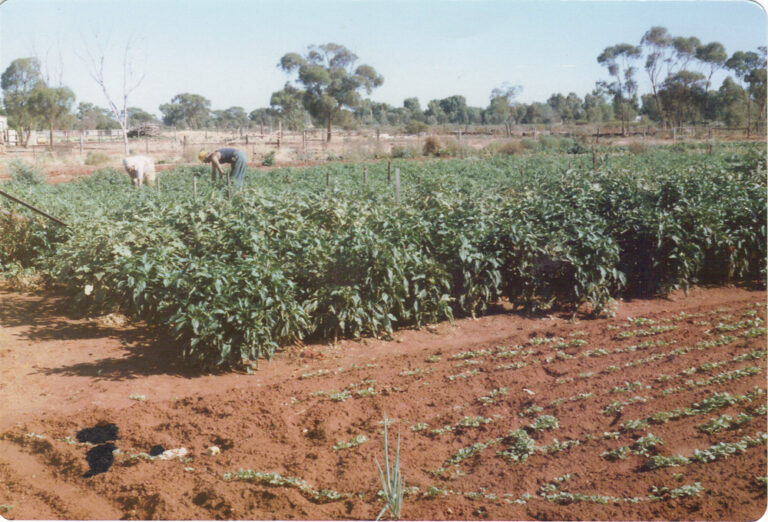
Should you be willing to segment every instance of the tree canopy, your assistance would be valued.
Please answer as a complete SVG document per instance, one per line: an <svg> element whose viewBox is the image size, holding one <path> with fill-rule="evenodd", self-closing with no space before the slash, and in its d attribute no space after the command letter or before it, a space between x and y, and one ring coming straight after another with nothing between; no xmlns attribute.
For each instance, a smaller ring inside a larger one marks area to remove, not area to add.
<svg viewBox="0 0 768 522"><path fill-rule="evenodd" d="M332 139L332 124L339 116L343 109L355 109L361 101L360 91L371 93L373 89L383 84L383 77L376 72L374 68L368 65L355 66L359 58L344 46L332 42L318 46L310 46L306 54L288 53L281 58L278 67L290 74L295 74L298 82L303 88L302 102L305 109L315 118L327 123L327 141Z"/></svg>

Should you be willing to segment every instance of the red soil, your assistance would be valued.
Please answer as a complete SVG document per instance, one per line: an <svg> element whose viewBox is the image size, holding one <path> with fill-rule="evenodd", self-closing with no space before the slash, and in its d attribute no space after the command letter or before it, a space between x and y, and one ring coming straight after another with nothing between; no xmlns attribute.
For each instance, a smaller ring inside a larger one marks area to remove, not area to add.
<svg viewBox="0 0 768 522"><path fill-rule="evenodd" d="M622 423L703 401L717 392L741 395L766 384L766 353L754 359L734 358L766 347L765 333L749 338L743 325L735 331L716 331L717 325L765 319L765 292L734 288L695 288L687 296L619 303L616 318L570 322L567 317L526 318L507 311L473 320L464 319L430 328L397 332L393 341L367 340L287 348L252 374L196 374L175 363L173 343L143 325L72 317L67 299L47 294L25 295L6 289L0 292L0 516L11 519L374 519L382 509L375 459L383 464L382 418L391 418L390 443L401 433L401 466L407 488L401 519L755 520L765 512L766 454L765 443L714 462L644 470L647 458L632 453L624 460L610 461L600 455L651 433L664 440L658 454L689 456L718 442L734 442L766 430L765 414L753 412L765 396L702 414L684 417L605 439L604 432L619 432ZM509 447L510 440L487 444L513 430L530 426L538 414L557 417L559 428L530 433L539 447L576 438L582 443L555 453L538 451L522 463L509 462L496 453ZM78 431L101 422L115 423L119 428L116 462L107 472L85 479L87 446L71 442ZM322 503L297 487L224 479L223 475L241 468L305 480L314 490L333 489L342 497ZM741 412L754 413L754 419L740 427L708 435L695 427L726 413L734 418ZM189 461L128 459L157 445L187 449ZM603 503L575 500L559 503L543 498L543 489L621 498ZM695 496L649 500L652 486L671 490L699 482L703 489ZM717 383L687 384L746 367L760 368L754 375ZM734 337L728 344L677 354L669 352L719 338L723 333ZM620 333L671 325L677 328L650 336L622 338ZM605 405L644 396L613 415L602 414ZM478 452L453 466L445 462L475 443ZM334 445L362 434L368 439L357 447L334 450ZM569 344L559 355L555 344L530 340L556 337ZM489 421L477 427L461 426L462 419L481 416ZM505 358L498 348L517 345L525 351ZM611 390L636 381L642 387L622 394ZM627 318L654 319L654 324L632 325ZM349 398L335 401L328 395L347 389ZM429 430L454 425L454 430L431 436ZM205 454L213 444L223 451L217 456ZM416 423L429 423L425 431L413 431ZM657 354L648 364L629 364ZM519 368L499 368L516 362L528 364ZM427 495L431 485L446 494ZM473 359L455 357L472 349ZM525 414L532 404L544 409ZM636 351L614 351L636 344ZM680 393L662 393L679 385ZM556 487L553 480L571 474ZM637 504L623 499L639 497Z"/></svg>

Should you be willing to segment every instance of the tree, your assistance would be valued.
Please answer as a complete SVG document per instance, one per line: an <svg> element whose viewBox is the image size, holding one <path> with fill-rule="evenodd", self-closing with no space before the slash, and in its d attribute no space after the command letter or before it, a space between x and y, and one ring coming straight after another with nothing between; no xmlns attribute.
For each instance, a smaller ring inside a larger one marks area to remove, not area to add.
<svg viewBox="0 0 768 522"><path fill-rule="evenodd" d="M245 111L242 107L231 107L224 110L217 110L212 113L214 123L218 129L236 129L240 130L245 127L247 127L249 122L248 117Z"/></svg>
<svg viewBox="0 0 768 522"><path fill-rule="evenodd" d="M762 121L765 125L766 113L766 102L768 99L768 94L766 91L766 53L767 49L764 45L758 48L759 55L754 67L750 71L747 77L748 89L750 94L757 104L758 111L758 119L756 123L756 132L758 129L758 122Z"/></svg>
<svg viewBox="0 0 768 522"><path fill-rule="evenodd" d="M434 124L442 124L447 123L448 117L440 104L440 100L434 99L429 102L426 109L424 113L426 118L427 123Z"/></svg>
<svg viewBox="0 0 768 522"><path fill-rule="evenodd" d="M723 82L716 95L717 103L713 104L717 108L716 119L723 121L728 127L739 127L745 124L746 118L746 107L744 90L733 78L729 76Z"/></svg>
<svg viewBox="0 0 768 522"><path fill-rule="evenodd" d="M182 93L174 96L168 104L163 104L159 108L163 116L163 122L165 125L197 129L204 127L210 116L210 101L201 95L186 93Z"/></svg>
<svg viewBox="0 0 768 522"><path fill-rule="evenodd" d="M266 108L257 108L250 112L248 115L249 120L255 124L260 126L262 134L263 132L263 126L272 124L273 116L274 118L272 109Z"/></svg>
<svg viewBox="0 0 768 522"><path fill-rule="evenodd" d="M447 119L447 122L457 124L464 124L469 123L468 107L467 106L465 97L460 95L454 95L440 100L439 103L442 110L445 114Z"/></svg>
<svg viewBox="0 0 768 522"><path fill-rule="evenodd" d="M34 108L30 101L35 89L38 85L44 85L39 61L33 57L16 59L9 65L0 78L0 85L3 91L5 109L10 119L11 125L15 127L18 133L19 139L26 148L28 144L35 118Z"/></svg>
<svg viewBox="0 0 768 522"><path fill-rule="evenodd" d="M78 127L82 130L90 129L103 130L119 129L120 127L117 121L110 117L111 113L109 110L94 106L92 103L82 102L78 106L76 116L78 123Z"/></svg>
<svg viewBox="0 0 768 522"><path fill-rule="evenodd" d="M283 89L272 94L270 101L271 113L289 129L294 130L299 130L305 128L305 111L303 103L304 91L286 83Z"/></svg>
<svg viewBox="0 0 768 522"><path fill-rule="evenodd" d="M663 105L670 118L671 123L678 127L687 121L695 121L704 109L704 104L706 99L705 78L703 74L685 70L681 70L665 80L659 92Z"/></svg>
<svg viewBox="0 0 768 522"><path fill-rule="evenodd" d="M327 123L327 141L332 139L332 126L335 118L339 117L343 109L354 109L361 101L360 90L370 94L373 89L383 84L383 77L376 72L374 68L368 65L360 65L355 67L358 57L344 46L333 43L318 46L310 46L306 55L302 56L296 53L289 53L283 56L277 66L289 74L297 73L298 82L304 87L303 105L312 116Z"/></svg>
<svg viewBox="0 0 768 522"><path fill-rule="evenodd" d="M650 81L656 106L655 109L658 116L658 120L664 125L664 118L661 103L658 92L658 87L661 82L661 75L664 65L669 64L672 45L672 38L664 27L658 26L654 26L645 33L641 40L641 45L647 49L647 55L644 67Z"/></svg>
<svg viewBox="0 0 768 522"><path fill-rule="evenodd" d="M156 123L157 121L156 117L140 108L134 107L128 107L127 112L127 119L129 127L132 128L142 125L152 123Z"/></svg>
<svg viewBox="0 0 768 522"><path fill-rule="evenodd" d="M728 57L723 45L718 42L712 42L704 46L699 46L696 50L696 59L707 67L708 67L708 73L706 76L706 90L709 91L712 77L716 71L724 67L725 62Z"/></svg>
<svg viewBox="0 0 768 522"><path fill-rule="evenodd" d="M105 57L102 52L98 59L89 53L90 61L90 66L89 73L101 88L110 109L115 119L119 124L123 135L124 147L124 154L129 155L128 138L128 98L140 85L144 78L143 74L137 75L133 69L130 51L130 41L125 46L122 65L123 72L122 77L121 107L114 101L112 96L108 90L107 85L104 68Z"/></svg>
<svg viewBox="0 0 768 522"><path fill-rule="evenodd" d="M706 45L697 47L696 52L696 59L707 68L705 91L708 93L711 85L711 79L716 71L724 67L724 64L728 57L725 50L724 46L718 42L711 42ZM705 103L705 112L708 112L709 96Z"/></svg>
<svg viewBox="0 0 768 522"><path fill-rule="evenodd" d="M683 70L687 70L690 62L696 58L698 49L701 45L700 39L694 37L677 37L672 38L671 45L674 51L674 61L672 59L668 77Z"/></svg>
<svg viewBox="0 0 768 522"><path fill-rule="evenodd" d="M411 120L424 121L425 117L424 113L421 108L419 101L417 97L411 97L405 99L403 103L403 107L405 110L407 120L406 123Z"/></svg>
<svg viewBox="0 0 768 522"><path fill-rule="evenodd" d="M761 57L757 53L750 51L747 52L737 51L725 62L725 67L731 70L741 82L744 93L747 111L747 137L750 137L751 119L751 95L746 85L750 84L750 79L758 79L757 71L761 69L765 70L765 56Z"/></svg>
<svg viewBox="0 0 768 522"><path fill-rule="evenodd" d="M551 95L547 102L547 103L558 115L563 122L572 123L582 118L583 114L582 105L582 101L576 93L570 92L567 97L559 93Z"/></svg>
<svg viewBox="0 0 768 522"><path fill-rule="evenodd" d="M53 150L53 134L54 128L64 123L66 116L70 115L70 112L75 99L74 93L67 87L59 87L57 88L49 87L40 81L31 92L29 103L36 117L47 124L49 129L49 146Z"/></svg>
<svg viewBox="0 0 768 522"><path fill-rule="evenodd" d="M597 58L598 63L608 68L609 74L615 78L613 83L602 82L602 85L614 95L614 103L618 108L622 123L622 134L626 134L626 128L637 88L634 76L635 69L633 65L634 61L642 54L639 48L630 44L622 43L605 49Z"/></svg>
<svg viewBox="0 0 768 522"><path fill-rule="evenodd" d="M605 91L599 85L590 93L586 94L582 107L587 121L594 123L606 122L612 120L614 117L613 107L607 102Z"/></svg>
<svg viewBox="0 0 768 522"><path fill-rule="evenodd" d="M522 87L518 85L513 86L505 82L501 87L494 88L491 92L490 97L490 104L487 110L487 116L505 125L505 132L507 136L511 136L511 130L512 124L517 123L517 113L514 108L516 104L515 99L522 91Z"/></svg>

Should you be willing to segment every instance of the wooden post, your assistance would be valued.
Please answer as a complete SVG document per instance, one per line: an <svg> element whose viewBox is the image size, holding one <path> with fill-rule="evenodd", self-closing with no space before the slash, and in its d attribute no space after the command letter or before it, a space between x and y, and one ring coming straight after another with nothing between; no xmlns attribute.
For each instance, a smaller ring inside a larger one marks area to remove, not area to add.
<svg viewBox="0 0 768 522"><path fill-rule="evenodd" d="M197 176L195 175L193 175L193 197L196 202L197 199Z"/></svg>
<svg viewBox="0 0 768 522"><path fill-rule="evenodd" d="M395 196L396 204L400 205L400 169L396 167L395 172Z"/></svg>
<svg viewBox="0 0 768 522"><path fill-rule="evenodd" d="M367 166L364 166L363 175L363 185L366 185L367 183Z"/></svg>
<svg viewBox="0 0 768 522"><path fill-rule="evenodd" d="M186 155L187 147L187 135L184 135L183 140L183 154Z"/></svg>
<svg viewBox="0 0 768 522"><path fill-rule="evenodd" d="M328 171L326 173L326 186L328 187L330 183L330 175Z"/></svg>
<svg viewBox="0 0 768 522"><path fill-rule="evenodd" d="M388 183L391 183L391 160L388 160L387 173L387 179Z"/></svg>
<svg viewBox="0 0 768 522"><path fill-rule="evenodd" d="M245 145L247 146L249 143L249 138L247 133L245 136Z"/></svg>

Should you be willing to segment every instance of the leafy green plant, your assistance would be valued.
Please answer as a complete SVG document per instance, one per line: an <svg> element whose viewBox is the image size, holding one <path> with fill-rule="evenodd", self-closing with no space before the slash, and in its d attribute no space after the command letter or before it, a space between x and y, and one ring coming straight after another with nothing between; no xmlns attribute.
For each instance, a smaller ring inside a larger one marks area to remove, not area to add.
<svg viewBox="0 0 768 522"><path fill-rule="evenodd" d="M536 451L535 441L522 429L511 431L504 437L503 442L508 446L503 450L497 453L509 461L522 463L526 461L528 457Z"/></svg>

